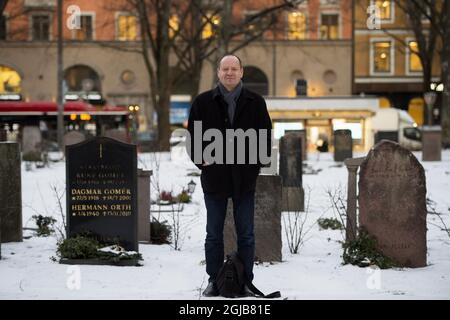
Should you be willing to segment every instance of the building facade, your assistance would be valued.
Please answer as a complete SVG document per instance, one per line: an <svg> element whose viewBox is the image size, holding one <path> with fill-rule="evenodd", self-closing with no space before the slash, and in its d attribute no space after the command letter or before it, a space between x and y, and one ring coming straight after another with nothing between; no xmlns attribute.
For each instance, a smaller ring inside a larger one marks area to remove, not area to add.
<svg viewBox="0 0 450 320"><path fill-rule="evenodd" d="M380 96L382 107L394 107L408 111L419 125L423 124L423 110L424 106L423 95L423 72L419 56L415 53L418 49L414 34L409 25L408 16L395 0L354 0L354 47L353 51L354 59L353 94L367 94ZM431 90L435 89L440 78L440 60L436 51L432 69L432 81L436 82ZM380 25L376 25L373 20L374 10L369 7L374 6L378 9ZM429 24L424 18L423 23L423 28L430 28Z"/></svg>
<svg viewBox="0 0 450 320"><path fill-rule="evenodd" d="M312 97L351 95L352 82L352 45L351 0L309 0L279 12L277 25L260 39L236 52L242 59L245 67L243 80L248 86L264 95L294 97L300 95ZM140 48L140 28L136 12L126 10L121 1L99 1L76 0L64 3L63 16L64 53L63 57L66 99L82 97L95 104L124 105L138 105L143 109L153 109L150 98L150 83L142 55L136 51ZM0 95L7 99L15 96L25 101L55 101L57 94L57 33L56 0L9 0L0 22ZM269 6L281 3L276 0L239 1L234 5L232 19L239 21ZM215 62L203 64L200 91L209 90L215 83ZM156 124L156 118L147 123L140 117L140 130L151 130ZM207 23L203 31L205 37L211 36L213 26ZM178 19L175 12L168 22L176 29ZM182 88L175 88L174 94L186 94ZM211 17L212 24L220 23L220 18ZM76 29L70 28L77 20L80 28ZM78 14L80 19L74 20Z"/></svg>

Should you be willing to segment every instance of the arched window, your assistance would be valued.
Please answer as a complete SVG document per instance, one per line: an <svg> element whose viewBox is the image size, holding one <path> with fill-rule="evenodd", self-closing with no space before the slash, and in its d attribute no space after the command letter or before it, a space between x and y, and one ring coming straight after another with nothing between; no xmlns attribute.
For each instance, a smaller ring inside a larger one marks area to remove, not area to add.
<svg viewBox="0 0 450 320"><path fill-rule="evenodd" d="M247 66L249 67L244 67L243 84L249 89L261 95L268 95L268 79L264 72L260 69L252 66Z"/></svg>
<svg viewBox="0 0 450 320"><path fill-rule="evenodd" d="M21 91L21 78L18 72L15 70L9 67L2 65L0 65L0 94L15 93L20 93Z"/></svg>
<svg viewBox="0 0 450 320"><path fill-rule="evenodd" d="M101 84L99 76L96 71L88 66L82 65L77 65L66 69L64 76L65 81L69 92L101 92Z"/></svg>

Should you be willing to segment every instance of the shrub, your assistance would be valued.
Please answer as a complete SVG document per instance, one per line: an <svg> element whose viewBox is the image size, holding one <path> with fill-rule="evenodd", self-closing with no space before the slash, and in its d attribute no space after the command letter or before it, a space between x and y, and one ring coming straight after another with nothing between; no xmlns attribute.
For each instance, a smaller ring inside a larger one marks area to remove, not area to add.
<svg viewBox="0 0 450 320"><path fill-rule="evenodd" d="M178 202L183 203L190 203L191 201L191 196L185 191L183 191L177 196Z"/></svg>
<svg viewBox="0 0 450 320"><path fill-rule="evenodd" d="M381 269L385 269L395 267L396 265L395 261L385 256L379 252L376 248L377 242L375 238L368 234L366 230L361 227L355 240L343 243L343 250L344 248L343 257L344 265L349 264L356 265L360 267L365 267L373 265L377 266Z"/></svg>
<svg viewBox="0 0 450 320"><path fill-rule="evenodd" d="M52 217L45 216L39 215L33 215L32 217L36 222L37 228L38 226L37 235L40 236L48 236L55 231L52 227L56 221L57 220Z"/></svg>
<svg viewBox="0 0 450 320"><path fill-rule="evenodd" d="M318 219L318 224L321 229L322 229L343 230L344 228L341 222L335 218L322 218Z"/></svg>
<svg viewBox="0 0 450 320"><path fill-rule="evenodd" d="M153 221L151 223L151 242L154 244L170 244L171 232L172 232L171 227L166 221L161 222L154 218L153 217Z"/></svg>
<svg viewBox="0 0 450 320"><path fill-rule="evenodd" d="M58 244L57 254L62 258L73 259L89 259L97 257L97 250L99 247L99 242L93 239L82 236L75 236L77 237L69 238L64 240Z"/></svg>

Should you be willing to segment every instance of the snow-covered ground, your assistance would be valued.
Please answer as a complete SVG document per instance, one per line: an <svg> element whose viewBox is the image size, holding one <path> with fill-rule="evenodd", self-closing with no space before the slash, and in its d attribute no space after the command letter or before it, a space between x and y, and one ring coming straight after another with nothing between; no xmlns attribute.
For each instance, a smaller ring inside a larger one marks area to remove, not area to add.
<svg viewBox="0 0 450 320"><path fill-rule="evenodd" d="M188 160L183 148L174 148L170 154L160 154L156 157L149 154L140 154L139 166L153 170L162 190L173 190L178 193L192 178L197 184L192 203L185 206L181 214L184 235L181 250L174 250L170 245L156 245L140 244L139 249L144 259L142 267L85 266L76 267L58 264L49 258L56 255L56 236L38 237L30 230L25 230L23 242L2 244L2 259L0 263L0 299L205 299L200 295L207 283L204 261L205 211L199 177L186 176L196 167ZM319 162L316 154L311 154L307 162L308 166L322 171L314 175L304 175L305 195L310 189L310 207L305 229L311 228L298 254L290 254L283 228L283 263L257 264L254 269L256 286L265 293L280 290L283 298L294 299L450 299L450 237L440 229L440 221L434 216L428 215L427 254L428 267L415 269L377 270L342 264L341 231L320 230L316 222L319 217L337 217L332 209L327 190L335 191L340 187L346 196L347 172L344 166L336 166L331 154L321 154ZM54 216L61 225L61 217L54 189L64 193L65 183L65 163L51 163L51 168L22 171L23 227L36 228L32 215ZM427 187L427 196L437 203L437 208L448 227L450 226L450 149L443 152L443 161L422 163L426 171ZM422 155L418 151L415 156L420 160ZM65 208L65 197L61 201ZM170 220L170 216L160 218ZM159 169L154 165L159 162Z"/></svg>

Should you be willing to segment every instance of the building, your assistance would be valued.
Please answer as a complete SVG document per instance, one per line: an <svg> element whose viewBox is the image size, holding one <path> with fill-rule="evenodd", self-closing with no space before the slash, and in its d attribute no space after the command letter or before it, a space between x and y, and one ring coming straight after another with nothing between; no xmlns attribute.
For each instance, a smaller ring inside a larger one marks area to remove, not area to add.
<svg viewBox="0 0 450 320"><path fill-rule="evenodd" d="M418 55L413 52L417 50L417 43L413 32L409 27L408 17L395 0L354 0L354 44L353 53L354 57L353 94L359 95L366 94L381 96L381 107L395 107L408 111L419 125L423 124L423 111L424 107L423 94L423 77L422 66ZM438 82L440 78L440 67L439 56L436 52L432 69L432 81ZM375 6L379 9L380 19L380 26L371 25L369 6ZM423 26L429 29L429 24L424 18ZM431 89L435 89L436 85Z"/></svg>
<svg viewBox="0 0 450 320"><path fill-rule="evenodd" d="M277 26L266 32L261 40L256 41L236 52L245 63L244 80L248 86L264 95L294 97L298 95L313 97L351 95L352 67L351 57L352 47L351 0L310 0L279 13ZM125 10L121 1L99 1L75 0L70 2L64 2L64 67L66 99L74 99L81 97L100 105L106 101L109 105L139 105L141 110L153 110L149 95L150 87L148 75L141 55L135 51L141 47L138 17L135 12ZM9 1L0 22L0 97L7 99L15 98L27 101L55 101L57 93L56 39L57 35L56 0L26 0L22 1ZM275 0L237 2L233 10L233 19L239 21L262 9L280 2ZM209 90L215 81L215 63L204 63L199 91ZM146 124L144 117L139 117L139 131L151 130L157 124L154 117ZM80 15L80 29L69 29L75 22L76 12ZM203 32L205 37L211 36L213 30L211 25L206 24ZM176 29L177 15L172 15L169 23ZM181 85L174 90L174 94L186 94ZM220 23L220 18L212 18L213 24ZM179 105L176 113L180 115Z"/></svg>

